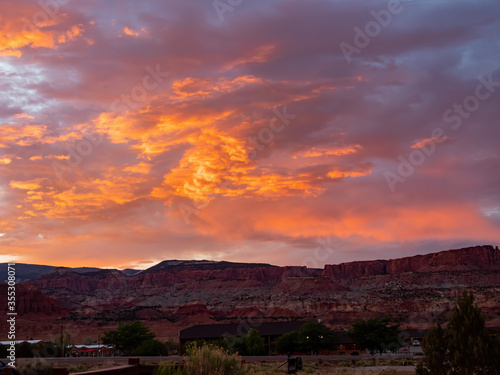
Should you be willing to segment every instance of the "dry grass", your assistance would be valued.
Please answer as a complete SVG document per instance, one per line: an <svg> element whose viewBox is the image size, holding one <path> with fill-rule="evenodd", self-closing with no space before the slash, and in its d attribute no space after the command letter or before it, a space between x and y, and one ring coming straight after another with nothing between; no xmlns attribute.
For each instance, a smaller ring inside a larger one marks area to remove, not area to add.
<svg viewBox="0 0 500 375"><path fill-rule="evenodd" d="M297 372L298 375L362 375L412 375L415 373L408 368L411 371L379 370L369 369L362 367L351 367L347 368L341 366L352 366L351 362L342 363L337 361L311 361L306 361L303 365L303 369ZM262 362L258 363L251 363L247 364L247 368L251 374L272 374L281 375L286 374L286 365L285 365L278 369L280 362Z"/></svg>
<svg viewBox="0 0 500 375"><path fill-rule="evenodd" d="M300 375L414 375L413 371L375 370L370 367L374 365L393 366L399 366L403 364L401 359L393 360L375 361L369 358L354 360L332 360L304 361L303 369L296 373ZM241 368L237 357L228 356L228 353L219 353L200 351L195 357L191 364L189 373L193 374L201 367L208 368L221 367L234 368L236 373L242 374L246 373L251 374L269 374L282 375L286 374L286 364L278 369L276 368L283 362L277 361L249 362ZM25 364L17 367L21 375L50 375L50 371L52 367L60 367L67 368L70 373L76 373L93 370L113 367L122 365L125 363L115 361L108 359L98 363L76 363L72 364L57 362L49 362L44 359L34 364L29 365ZM172 373L179 373L165 368L156 375L169 375ZM164 362L160 363L154 363L169 367L170 363ZM222 356L224 360L221 363Z"/></svg>

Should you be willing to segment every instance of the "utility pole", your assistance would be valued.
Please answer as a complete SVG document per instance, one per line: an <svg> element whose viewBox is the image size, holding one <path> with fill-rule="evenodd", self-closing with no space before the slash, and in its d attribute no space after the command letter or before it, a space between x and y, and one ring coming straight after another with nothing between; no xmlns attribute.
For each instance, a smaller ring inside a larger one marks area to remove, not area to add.
<svg viewBox="0 0 500 375"><path fill-rule="evenodd" d="M61 321L60 336L60 341L61 345L60 354L61 357L64 357L64 353L63 340L63 321L61 317Z"/></svg>

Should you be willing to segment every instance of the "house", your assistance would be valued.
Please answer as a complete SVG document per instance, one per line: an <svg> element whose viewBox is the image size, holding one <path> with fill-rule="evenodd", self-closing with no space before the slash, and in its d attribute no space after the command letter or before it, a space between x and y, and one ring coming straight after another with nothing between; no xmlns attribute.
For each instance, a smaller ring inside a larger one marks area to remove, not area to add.
<svg viewBox="0 0 500 375"><path fill-rule="evenodd" d="M336 355L351 354L356 351L358 354L365 353L367 350L360 350L356 345L352 339L348 336L346 332L340 331L333 333L334 337L334 341L337 346L335 350L320 350L319 354L324 355Z"/></svg>
<svg viewBox="0 0 500 375"><path fill-rule="evenodd" d="M45 342L41 340L18 340L13 342L15 343L13 344L17 345L21 343L26 342L32 345L43 345ZM0 341L0 345L10 345L12 341Z"/></svg>
<svg viewBox="0 0 500 375"><path fill-rule="evenodd" d="M408 329L401 331L401 336L403 340L405 346L420 346L420 345L428 331L430 330L426 329Z"/></svg>
<svg viewBox="0 0 500 375"><path fill-rule="evenodd" d="M190 327L179 332L179 353L183 353L184 346L189 341L193 341L201 339L209 342L229 336L235 336L240 337L245 336L249 329L253 328L259 331L263 339L269 355L273 352L277 339L283 334L299 330L305 322L303 321L288 321L284 322L254 322L250 323L246 322L239 323L200 325Z"/></svg>
<svg viewBox="0 0 500 375"><path fill-rule="evenodd" d="M275 347L277 339L283 334L300 330L305 321L288 321L286 322L245 323L247 322L226 324L198 325L179 331L179 353L182 353L185 345L188 341L203 340L209 342L229 336L244 336L250 328L254 328L259 331L263 339L269 355L275 352ZM344 332L334 332L334 339L337 346L337 350L321 350L319 354L350 354L354 352L362 353L366 350L359 350L351 338Z"/></svg>

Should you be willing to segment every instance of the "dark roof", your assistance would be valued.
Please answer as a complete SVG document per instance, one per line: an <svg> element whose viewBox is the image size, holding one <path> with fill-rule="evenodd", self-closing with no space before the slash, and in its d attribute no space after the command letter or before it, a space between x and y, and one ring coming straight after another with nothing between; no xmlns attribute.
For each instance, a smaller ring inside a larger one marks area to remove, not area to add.
<svg viewBox="0 0 500 375"><path fill-rule="evenodd" d="M498 334L496 335L500 334L500 327L488 327L488 329L491 335L492 334Z"/></svg>
<svg viewBox="0 0 500 375"><path fill-rule="evenodd" d="M248 322L224 324L198 325L179 331L179 339L194 339L217 338L225 336L245 336L249 329L253 328L258 330L262 336L278 336L290 332L299 330L305 322L303 321L290 321L286 322L265 322L261 323L257 322Z"/></svg>
<svg viewBox="0 0 500 375"><path fill-rule="evenodd" d="M354 342L347 334L347 332L334 332L333 334L334 338L334 342L337 344L354 344Z"/></svg>
<svg viewBox="0 0 500 375"><path fill-rule="evenodd" d="M423 337L427 334L429 330L427 329L407 329L401 331L402 335L406 337Z"/></svg>
<svg viewBox="0 0 500 375"><path fill-rule="evenodd" d="M407 329L402 331L402 334L407 337L424 337L429 331L429 329ZM500 334L500 327L488 327L487 329L489 330L490 334ZM442 329L445 334L447 333L447 329Z"/></svg>

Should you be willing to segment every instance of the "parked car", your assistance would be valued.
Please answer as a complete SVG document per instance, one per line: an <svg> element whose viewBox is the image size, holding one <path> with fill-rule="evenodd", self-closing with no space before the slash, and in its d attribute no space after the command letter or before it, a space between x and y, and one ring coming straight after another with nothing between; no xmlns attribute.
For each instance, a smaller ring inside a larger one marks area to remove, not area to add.
<svg viewBox="0 0 500 375"><path fill-rule="evenodd" d="M0 374L2 374L2 375L6 373L5 370L5 368L11 368L12 370L12 374L14 375L18 375L18 372L15 366L10 365L5 363L2 361L0 361Z"/></svg>
<svg viewBox="0 0 500 375"><path fill-rule="evenodd" d="M420 346L420 341L418 340L414 340L413 342L413 346Z"/></svg>

